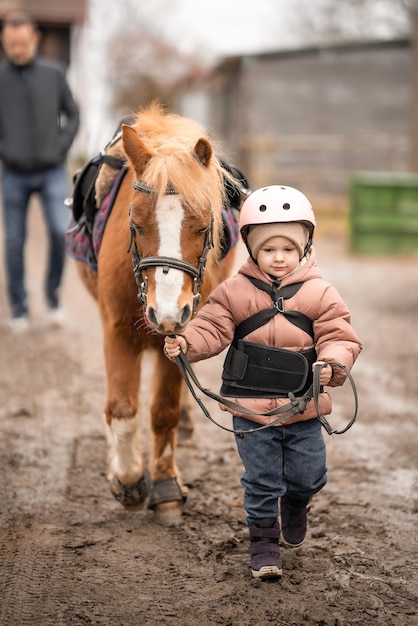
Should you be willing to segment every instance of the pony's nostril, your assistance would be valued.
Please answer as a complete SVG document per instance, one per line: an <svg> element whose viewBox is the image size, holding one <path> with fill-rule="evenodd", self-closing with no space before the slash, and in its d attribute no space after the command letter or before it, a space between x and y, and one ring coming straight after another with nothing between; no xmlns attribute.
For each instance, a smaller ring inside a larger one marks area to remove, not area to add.
<svg viewBox="0 0 418 626"><path fill-rule="evenodd" d="M190 305L186 304L183 308L181 312L180 319L180 324L184 327L189 320L190 320L191 316L191 309Z"/></svg>
<svg viewBox="0 0 418 626"><path fill-rule="evenodd" d="M149 322L152 326L156 327L158 324L157 316L155 310L152 306L149 306L147 310L147 317Z"/></svg>

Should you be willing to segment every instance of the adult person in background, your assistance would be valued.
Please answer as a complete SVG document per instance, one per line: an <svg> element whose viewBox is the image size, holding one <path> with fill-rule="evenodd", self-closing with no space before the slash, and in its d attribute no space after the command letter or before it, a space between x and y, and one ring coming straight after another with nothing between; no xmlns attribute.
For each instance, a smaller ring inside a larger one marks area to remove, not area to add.
<svg viewBox="0 0 418 626"><path fill-rule="evenodd" d="M6 16L2 25L1 39L6 58L0 65L0 158L2 162L2 190L5 248L5 261L8 295L11 312L9 327L15 331L20 331L29 327L29 314L24 266L24 249L27 232L28 207L32 194L39 193L49 240L49 254L44 289L50 319L52 323L62 322L62 311L59 292L65 263L65 233L68 223L68 209L63 205L69 190L69 178L66 165L67 155L79 127L79 112L62 69L50 62L42 61L36 56L40 35L31 17L24 12L16 11Z"/></svg>

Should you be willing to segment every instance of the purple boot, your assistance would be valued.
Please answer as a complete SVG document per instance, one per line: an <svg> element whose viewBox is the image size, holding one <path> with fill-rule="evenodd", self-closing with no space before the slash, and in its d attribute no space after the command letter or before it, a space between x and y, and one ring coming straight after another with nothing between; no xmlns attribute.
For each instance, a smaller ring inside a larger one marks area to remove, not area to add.
<svg viewBox="0 0 418 626"><path fill-rule="evenodd" d="M279 578L282 574L282 564L278 542L280 533L280 528L276 519L259 519L255 525L249 526L251 544L249 550L251 557L251 567L253 577L262 579L273 578Z"/></svg>
<svg viewBox="0 0 418 626"><path fill-rule="evenodd" d="M307 506L310 502L310 498L306 500L297 500L289 496L283 496L281 499L280 510L282 534L282 539L284 544L290 547L297 547L303 544L306 536L307 528L307 515L311 508Z"/></svg>

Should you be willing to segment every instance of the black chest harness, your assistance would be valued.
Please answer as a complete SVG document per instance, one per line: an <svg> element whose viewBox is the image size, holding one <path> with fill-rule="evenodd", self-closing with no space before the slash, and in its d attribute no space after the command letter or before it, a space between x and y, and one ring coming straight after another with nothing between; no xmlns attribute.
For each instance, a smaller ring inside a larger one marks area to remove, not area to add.
<svg viewBox="0 0 418 626"><path fill-rule="evenodd" d="M316 352L314 348L308 350L298 351L272 347L244 341L244 337L265 324L278 314L282 314L287 320L314 338L312 321L300 311L285 311L285 301L294 296L302 286L303 282L296 283L277 289L255 278L247 277L251 283L271 296L273 303L272 308L262 310L246 319L236 327L234 337L225 359L222 377L221 395L228 397L261 397L265 398L288 397L290 393L304 395L312 385L313 379L312 365L316 360Z"/></svg>
<svg viewBox="0 0 418 626"><path fill-rule="evenodd" d="M273 301L273 307L260 311L246 319L236 327L234 337L225 359L222 376L223 383L219 395L201 386L193 371L187 358L182 351L176 359L177 365L191 393L207 418L221 428L239 436L283 423L294 415L305 411L308 403L313 399L318 418L328 434L342 434L350 428L356 419L358 407L358 399L355 385L350 373L344 365L336 361L319 364L312 370L312 366L317 357L315 348L298 351L270 347L246 341L241 339L269 321L278 314L282 314L292 323L314 338L312 320L299 311L285 311L284 302L296 294L304 282L296 283L277 289L255 278L246 276L256 287L268 293ZM322 368L329 364L343 369L352 386L355 406L353 416L343 430L333 430L325 416L319 412L318 397L323 390L320 384L320 373ZM231 410L249 416L277 417L270 423L243 431L226 428L214 420L201 400L197 396L192 383L208 397L218 401ZM268 398L289 397L289 403L262 414L227 399L228 397Z"/></svg>

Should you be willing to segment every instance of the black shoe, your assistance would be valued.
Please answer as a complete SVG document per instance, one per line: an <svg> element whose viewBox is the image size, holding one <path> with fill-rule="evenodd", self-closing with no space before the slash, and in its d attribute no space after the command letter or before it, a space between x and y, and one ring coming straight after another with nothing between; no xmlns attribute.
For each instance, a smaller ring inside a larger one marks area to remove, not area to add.
<svg viewBox="0 0 418 626"><path fill-rule="evenodd" d="M262 519L257 521L256 525L251 525L249 528L251 544L249 550L251 557L251 568L253 577L264 579L279 578L282 574L282 564L278 542L280 533L279 523L273 519Z"/></svg>
<svg viewBox="0 0 418 626"><path fill-rule="evenodd" d="M283 496L281 499L280 509L281 519L282 539L284 544L290 547L297 547L303 544L306 536L307 528L307 515L310 510L308 506L310 499L302 501L293 498L289 496Z"/></svg>

